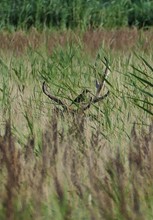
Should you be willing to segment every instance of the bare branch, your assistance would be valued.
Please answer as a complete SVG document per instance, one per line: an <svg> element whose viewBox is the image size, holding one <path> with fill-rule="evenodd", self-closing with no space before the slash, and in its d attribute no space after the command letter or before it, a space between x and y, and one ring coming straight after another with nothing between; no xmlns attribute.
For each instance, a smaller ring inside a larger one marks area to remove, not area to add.
<svg viewBox="0 0 153 220"><path fill-rule="evenodd" d="M50 94L47 90L46 84L47 83L43 82L42 89L45 95L47 96L52 100L62 106L64 110L67 110L67 108L66 104L65 104L58 98Z"/></svg>
<svg viewBox="0 0 153 220"><path fill-rule="evenodd" d="M101 79L100 83L99 84L96 80L96 87L97 89L95 98L97 98L100 94L101 91L104 87L105 81L109 73L109 69L108 62L107 60L105 71L104 74Z"/></svg>
<svg viewBox="0 0 153 220"><path fill-rule="evenodd" d="M110 92L109 91L103 96L95 98L97 97L95 97L92 102L92 103L96 103L104 99L108 96Z"/></svg>
<svg viewBox="0 0 153 220"><path fill-rule="evenodd" d="M100 82L99 84L97 80L96 82L96 86L97 90L95 95L89 90L88 89L84 89L82 93L75 98L70 105L67 106L65 103L58 98L52 95L47 91L47 87L45 82L43 82L42 89L45 95L47 95L49 98L63 107L63 110L69 112L74 113L79 112L77 111L83 112L88 109L89 109L91 105L100 101L104 99L109 95L109 90L105 95L101 96L100 97L100 93L104 87L105 82L110 70L108 63L108 61L105 57L105 63L104 63L106 67L103 75L101 78ZM71 107L73 104L78 106L78 108L76 109L71 108ZM91 93L89 94L93 96L87 97L87 93Z"/></svg>
<svg viewBox="0 0 153 220"><path fill-rule="evenodd" d="M87 105L82 108L83 110L84 111L90 108L91 105L100 101L104 99L108 96L110 92L109 91L103 96L95 98L97 97L95 97L92 99L91 97L90 101Z"/></svg>

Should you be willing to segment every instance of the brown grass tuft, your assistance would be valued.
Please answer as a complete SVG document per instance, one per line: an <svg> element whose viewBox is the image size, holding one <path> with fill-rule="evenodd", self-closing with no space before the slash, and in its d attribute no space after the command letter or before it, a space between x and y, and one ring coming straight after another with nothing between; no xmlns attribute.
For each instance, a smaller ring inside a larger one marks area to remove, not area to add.
<svg viewBox="0 0 153 220"><path fill-rule="evenodd" d="M95 146L104 145L105 142L100 133L95 133L95 136L91 135L92 141L89 141L89 145L83 146L84 142L81 144L82 139L78 139L81 130L85 140L86 140L85 132L80 129L86 129L86 116L84 116L84 127L78 128L71 117L65 116L65 123L63 128L64 138L61 135L61 116L55 111L53 111L51 120L46 126L42 134L42 148L39 153L35 152L35 136L29 136L25 146L20 146L17 140L12 133L11 123L7 122L5 128L5 134L0 137L1 167L1 176L3 173L3 181L0 185L3 190L0 200L3 207L5 219L36 219L34 218L43 219L43 206L47 207L45 214L50 213L50 218L56 218L59 214L61 219L74 219L82 213L89 219L145 219L145 208L148 209L148 194L152 194L152 168L153 154L152 152L153 124L150 125L148 131L140 130L139 135L135 123L131 132L131 139L127 151L123 154L121 146L113 150L107 145L110 150L107 151L102 147L97 150Z"/></svg>
<svg viewBox="0 0 153 220"><path fill-rule="evenodd" d="M33 28L28 32L28 34L23 31L13 32L15 33L1 32L0 35L0 42L2 42L0 50L5 51L10 51L19 56L25 53L29 48L36 50L44 46L50 55L57 46L65 47L68 43L73 44L80 45L80 42L82 42L86 52L94 56L101 46L105 46L107 49L111 49L111 51L124 51L122 52L134 50L135 48L139 48L146 53L152 49L153 41L153 30L143 31L135 29L137 28L130 29L126 28L117 30L105 30L101 29L97 30L89 30L82 34L77 32L73 32L69 31L65 32L54 32L50 33L49 31L43 32L39 32Z"/></svg>

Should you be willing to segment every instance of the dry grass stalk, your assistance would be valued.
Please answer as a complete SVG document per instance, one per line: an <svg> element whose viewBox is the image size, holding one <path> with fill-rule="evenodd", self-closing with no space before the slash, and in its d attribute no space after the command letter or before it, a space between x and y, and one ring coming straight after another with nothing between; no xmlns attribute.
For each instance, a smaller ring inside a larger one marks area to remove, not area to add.
<svg viewBox="0 0 153 220"><path fill-rule="evenodd" d="M41 207L43 203L47 203L51 196L52 202L56 199L62 218L63 219L73 219L74 211L74 200L75 202L75 207L79 208L81 203L92 219L111 219L119 216L125 219L145 219L143 213L143 203L146 204L145 199L151 191L152 179L152 139L153 135L152 131L153 125L151 124L148 132L141 133L136 132L136 124L133 126L131 134L131 142L129 146L129 155L123 155L119 146L115 153L111 152L105 155L106 160L102 160L103 148L99 149L98 154L93 145L100 145L102 141L98 136L91 141L89 146L81 150L79 140L65 131L64 135L68 137L61 140L59 122L60 115L53 111L52 117L45 129L42 139L42 150L38 156L34 153L35 137L29 137L25 148L18 149L15 138L12 135L10 122L6 124L5 135L0 137L0 149L2 157L0 161L3 172L7 174L5 183L6 185L5 192L1 198L7 219L16 219L16 213L21 214L28 205L29 198L32 199L34 208L31 215L35 218L41 216ZM15 203L19 200L23 204L19 212L16 211ZM72 127L72 122L74 127L73 119L68 126ZM125 163L125 157L128 161L129 167Z"/></svg>

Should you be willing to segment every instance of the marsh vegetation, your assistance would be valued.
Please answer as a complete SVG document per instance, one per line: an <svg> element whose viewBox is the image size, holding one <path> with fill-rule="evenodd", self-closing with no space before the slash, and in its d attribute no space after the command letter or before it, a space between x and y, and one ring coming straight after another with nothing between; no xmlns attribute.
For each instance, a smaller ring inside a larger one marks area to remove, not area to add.
<svg viewBox="0 0 153 220"><path fill-rule="evenodd" d="M109 30L89 30L85 32L73 31L52 31L46 30L39 32L34 28L28 31L21 31L10 33L4 31L0 33L1 46L0 51L0 162L0 219L56 219L61 220L106 219L136 219L149 220L153 218L153 125L153 79L152 30L143 31L135 29ZM47 83L49 91L55 96L69 104L85 89L89 89L95 92L96 79L99 79L105 70L104 57L108 59L110 67L110 73L106 81L104 93L110 90L107 98L98 103L94 103L81 115L78 111L74 114L57 112L56 109L61 107L42 92L43 81Z"/></svg>

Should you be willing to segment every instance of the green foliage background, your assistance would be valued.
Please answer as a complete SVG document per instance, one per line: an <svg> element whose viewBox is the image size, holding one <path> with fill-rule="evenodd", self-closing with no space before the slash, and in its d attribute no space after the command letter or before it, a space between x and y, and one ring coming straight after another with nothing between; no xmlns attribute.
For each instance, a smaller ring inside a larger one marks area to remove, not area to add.
<svg viewBox="0 0 153 220"><path fill-rule="evenodd" d="M7 0L2 0L0 3L0 28L12 27L17 28L29 28L32 26L39 28L47 27L62 28L76 28L85 29L90 27L94 28L101 27L106 27L108 28L126 26L132 26L134 25L140 27L149 26L153 25L153 1L149 0L135 0L137 1L129 0L68 0Z"/></svg>

